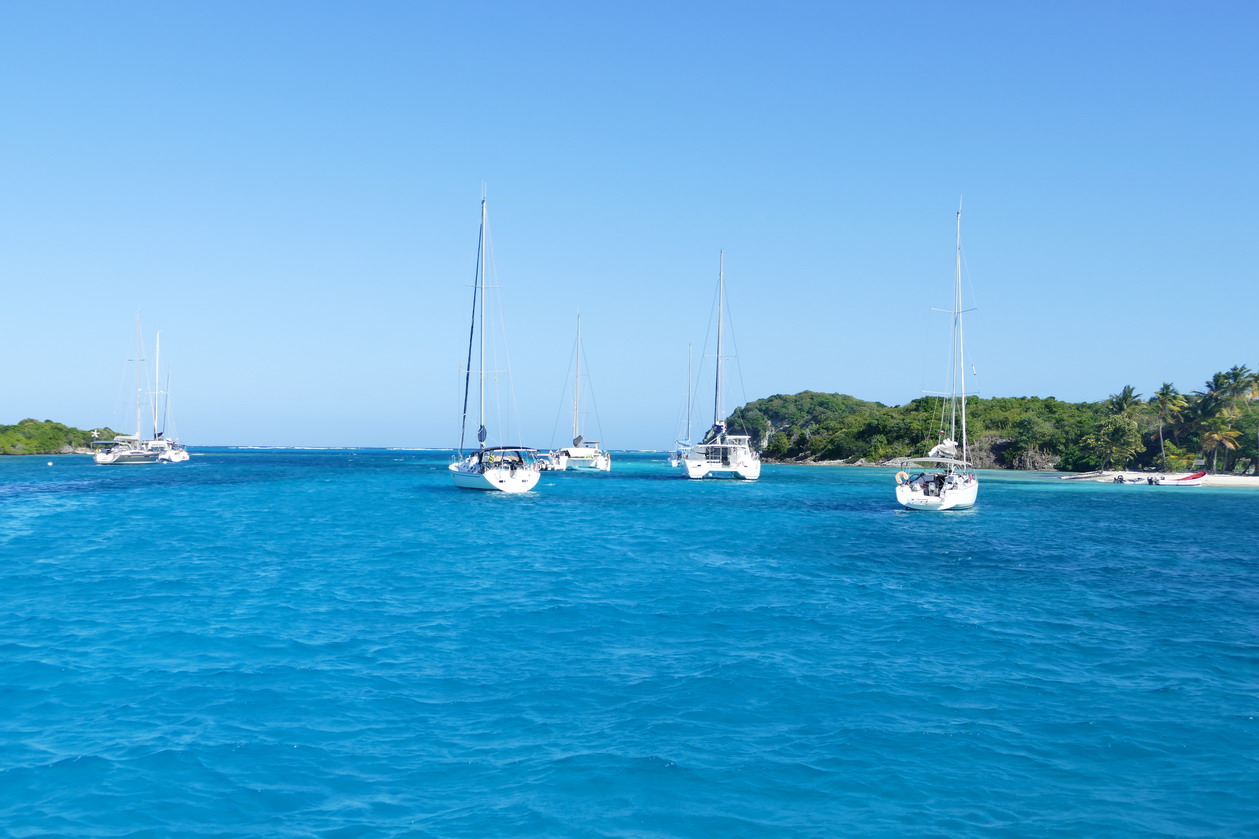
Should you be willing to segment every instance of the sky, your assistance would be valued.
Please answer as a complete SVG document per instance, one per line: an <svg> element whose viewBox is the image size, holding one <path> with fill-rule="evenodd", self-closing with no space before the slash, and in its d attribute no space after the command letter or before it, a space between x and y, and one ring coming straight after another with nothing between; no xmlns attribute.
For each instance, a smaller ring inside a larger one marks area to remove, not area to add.
<svg viewBox="0 0 1259 839"><path fill-rule="evenodd" d="M0 3L0 287L0 425L33 416L84 428L131 425L125 376L139 312L148 342L160 330L174 429L187 445L446 447L458 442L481 195L489 207L495 285L510 359L515 442L548 448L568 442L576 318L582 316L584 429L610 448L667 449L678 434L693 356L696 430L712 420L713 297L723 257L733 359L725 405L812 389L897 405L947 385L948 320L954 269L955 215L961 205L969 392L1098 401L1130 384L1147 396L1166 381L1187 392L1233 364L1259 368L1252 316L1259 298L1259 52L1259 6L1251 2L749 2L639 3L233 2L200 3Z"/></svg>

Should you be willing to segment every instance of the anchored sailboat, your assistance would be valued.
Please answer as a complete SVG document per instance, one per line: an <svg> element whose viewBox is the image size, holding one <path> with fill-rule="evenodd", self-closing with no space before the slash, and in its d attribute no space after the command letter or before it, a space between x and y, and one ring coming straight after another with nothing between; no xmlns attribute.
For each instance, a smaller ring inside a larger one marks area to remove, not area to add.
<svg viewBox="0 0 1259 839"><path fill-rule="evenodd" d="M688 344L688 363L685 396L685 430L675 442L675 447L669 458L670 467L680 468L687 452L691 447L691 428L692 424L691 415L692 400L691 383L692 379L691 358L691 346Z"/></svg>
<svg viewBox="0 0 1259 839"><path fill-rule="evenodd" d="M575 377L572 422L572 445L562 449L557 453L557 457L563 457L566 469L609 471L611 464L610 454L601 449L598 441L586 439L582 434L581 409L581 366L582 350L580 314L577 321L577 331L575 355Z"/></svg>
<svg viewBox="0 0 1259 839"><path fill-rule="evenodd" d="M137 356L136 361L136 408L135 433L130 435L119 435L111 440L93 442L95 463L103 465L126 465L165 462L184 462L190 458L187 449L175 439L167 437L165 425L169 396L169 386L165 392L160 389L160 331L155 336L154 373L151 383L148 378L144 355L143 337L138 314L136 322ZM152 437L142 438L142 420L146 389L149 402Z"/></svg>
<svg viewBox="0 0 1259 839"><path fill-rule="evenodd" d="M976 504L979 483L969 459L966 418L965 358L964 354L960 235L961 213L959 208L957 219L954 296L951 313L953 320L950 359L950 391L945 408L948 414L948 430L945 436L943 415L941 435L945 438L930 450L927 457L909 459L909 464L914 467L914 475L904 470L896 474L896 496L899 503L910 509L932 511L963 510Z"/></svg>
<svg viewBox="0 0 1259 839"><path fill-rule="evenodd" d="M449 467L454 485L461 488L500 491L512 493L526 492L536 485L541 475L535 449L521 446L499 446L487 448L485 377L486 373L485 327L486 252L488 231L486 200L482 198L473 312L469 338L459 453ZM471 382L473 346L479 337L478 370L478 393L479 425L477 433L478 448L465 454L464 449Z"/></svg>
<svg viewBox="0 0 1259 839"><path fill-rule="evenodd" d="M725 290L724 282L724 253L719 262L716 369L714 399L714 423L700 443L678 452L671 460L679 465L689 479L701 479L707 477L732 477L748 480L758 480L761 467L759 454L752 449L749 435L727 435L722 405L723 367L723 329Z"/></svg>

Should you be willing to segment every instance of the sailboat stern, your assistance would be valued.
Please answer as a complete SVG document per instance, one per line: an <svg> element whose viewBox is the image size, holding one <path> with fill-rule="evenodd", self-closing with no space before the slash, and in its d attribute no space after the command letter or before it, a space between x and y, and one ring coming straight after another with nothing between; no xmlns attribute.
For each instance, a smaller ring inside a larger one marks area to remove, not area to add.
<svg viewBox="0 0 1259 839"><path fill-rule="evenodd" d="M536 450L525 448L500 447L477 451L449 465L453 483L457 488L514 493L527 492L535 487L540 478L541 467L536 458Z"/></svg>

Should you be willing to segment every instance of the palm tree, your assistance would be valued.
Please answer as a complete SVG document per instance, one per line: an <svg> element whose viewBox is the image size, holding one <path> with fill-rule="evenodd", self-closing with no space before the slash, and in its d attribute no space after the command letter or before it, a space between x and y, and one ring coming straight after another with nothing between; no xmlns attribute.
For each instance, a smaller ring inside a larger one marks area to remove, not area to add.
<svg viewBox="0 0 1259 839"><path fill-rule="evenodd" d="M1213 452L1212 471L1216 469L1216 459L1220 446L1231 452L1238 450L1237 439L1241 434L1233 429L1233 422L1239 418L1243 408L1257 394L1257 376L1244 365L1235 365L1227 371L1217 373L1205 383L1206 391L1196 391L1201 397L1198 407L1203 431L1201 442L1205 451Z"/></svg>
<svg viewBox="0 0 1259 839"><path fill-rule="evenodd" d="M1212 472L1216 471L1217 466L1218 450L1222 447L1230 451L1235 451L1238 447L1236 442L1240 432L1230 427L1233 416L1230 412L1226 410L1216 417L1202 436L1204 453L1212 453Z"/></svg>
<svg viewBox="0 0 1259 839"><path fill-rule="evenodd" d="M1130 416L1140 405L1141 394L1136 393L1132 385L1125 385L1119 394L1111 394L1107 400L1107 405L1112 414Z"/></svg>
<svg viewBox="0 0 1259 839"><path fill-rule="evenodd" d="M1222 397L1228 386L1226 374L1221 372L1216 372L1212 378L1204 383L1205 389L1201 391L1193 391L1197 394L1205 396L1210 394L1217 397Z"/></svg>
<svg viewBox="0 0 1259 839"><path fill-rule="evenodd" d="M1167 463L1163 432L1164 423L1173 422L1180 417L1182 412L1187 406L1187 401L1171 383L1164 383L1149 400L1159 424L1158 430L1163 471L1167 471Z"/></svg>
<svg viewBox="0 0 1259 839"><path fill-rule="evenodd" d="M1254 400L1259 400L1259 372L1251 373L1250 382L1251 387L1249 399ZM1253 465L1253 471L1256 476L1259 476L1259 426L1257 426L1256 437L1256 453Z"/></svg>
<svg viewBox="0 0 1259 839"><path fill-rule="evenodd" d="M1259 372L1249 372L1243 365L1240 369L1236 367L1229 371L1229 375L1233 376L1235 370L1239 380L1236 390L1239 400L1243 405L1247 405L1253 400L1259 399ZM1259 475L1259 428L1257 428L1256 437L1256 456L1252 458L1254 475Z"/></svg>
<svg viewBox="0 0 1259 839"><path fill-rule="evenodd" d="M1223 380L1222 395L1228 402L1232 410L1237 411L1240 405L1249 401L1252 397L1256 388L1255 377L1247 367L1243 365L1233 367L1221 375Z"/></svg>

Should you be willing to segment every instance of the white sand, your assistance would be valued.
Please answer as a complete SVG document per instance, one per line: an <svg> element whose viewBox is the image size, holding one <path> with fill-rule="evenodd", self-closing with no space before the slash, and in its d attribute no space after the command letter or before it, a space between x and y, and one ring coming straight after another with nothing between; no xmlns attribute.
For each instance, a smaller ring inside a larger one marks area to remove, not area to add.
<svg viewBox="0 0 1259 839"><path fill-rule="evenodd" d="M1203 486L1259 488L1259 476L1245 476L1226 474L1215 475L1209 474L1203 480ZM1193 473L1186 472L1176 473L1156 473L1121 471L1107 471L1100 477L1093 479L1099 482L1112 482L1116 476L1123 475L1126 481L1145 483L1147 478L1154 476L1181 478Z"/></svg>

